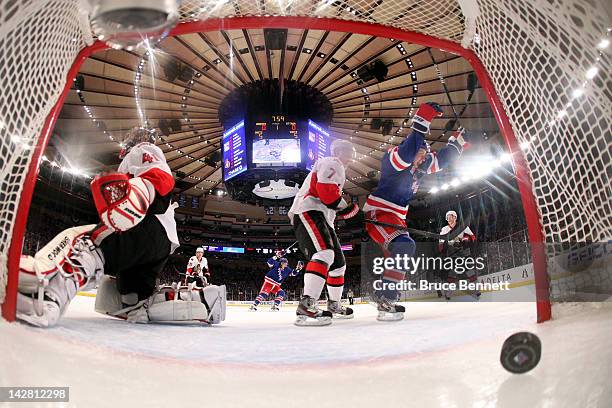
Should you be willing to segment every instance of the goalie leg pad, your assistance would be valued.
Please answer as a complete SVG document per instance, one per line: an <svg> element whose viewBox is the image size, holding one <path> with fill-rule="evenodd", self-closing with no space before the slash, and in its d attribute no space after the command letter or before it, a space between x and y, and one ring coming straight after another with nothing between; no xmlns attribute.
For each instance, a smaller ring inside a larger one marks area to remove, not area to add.
<svg viewBox="0 0 612 408"><path fill-rule="evenodd" d="M194 301L188 301L174 300L172 301L166 301L153 304L148 307L148 317L150 322L174 322L197 321L205 321L211 323L208 319L208 311L203 303Z"/></svg>
<svg viewBox="0 0 612 408"><path fill-rule="evenodd" d="M208 310L208 319L209 323L214 324L220 323L225 320L226 314L226 289L225 285L218 286L216 285L210 285L202 289L202 293L206 307Z"/></svg>
<svg viewBox="0 0 612 408"><path fill-rule="evenodd" d="M96 296L95 307L96 312L109 315L114 315L123 308L122 296L117 289L116 279L107 275L103 275L100 280Z"/></svg>

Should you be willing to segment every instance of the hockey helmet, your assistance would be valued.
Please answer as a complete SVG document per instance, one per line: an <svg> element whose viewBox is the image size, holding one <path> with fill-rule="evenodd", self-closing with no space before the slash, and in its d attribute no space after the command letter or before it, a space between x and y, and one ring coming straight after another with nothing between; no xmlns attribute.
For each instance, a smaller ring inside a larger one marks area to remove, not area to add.
<svg viewBox="0 0 612 408"><path fill-rule="evenodd" d="M356 158L356 150L352 143L346 140L341 139L337 139L332 142L330 150L332 156L339 158L343 162L348 162L351 160Z"/></svg>
<svg viewBox="0 0 612 408"><path fill-rule="evenodd" d="M288 259L286 258L280 258L279 261L280 264L288 264Z"/></svg>
<svg viewBox="0 0 612 408"><path fill-rule="evenodd" d="M204 253L204 251L203 247L199 247L196 249L196 253Z"/></svg>
<svg viewBox="0 0 612 408"><path fill-rule="evenodd" d="M122 159L126 156L133 147L141 143L147 142L154 144L157 139L161 133L159 129L153 128L138 127L134 127L127 132L123 138L120 144L122 148L119 154L119 158Z"/></svg>
<svg viewBox="0 0 612 408"><path fill-rule="evenodd" d="M446 211L445 219L448 221L449 216L452 215L456 218L457 218L457 213L455 211L451 210L447 212Z"/></svg>

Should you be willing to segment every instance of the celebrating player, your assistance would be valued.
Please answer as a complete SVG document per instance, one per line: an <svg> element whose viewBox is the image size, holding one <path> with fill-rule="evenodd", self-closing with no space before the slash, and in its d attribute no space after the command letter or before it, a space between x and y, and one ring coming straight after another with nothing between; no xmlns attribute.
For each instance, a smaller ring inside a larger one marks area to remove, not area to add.
<svg viewBox="0 0 612 408"><path fill-rule="evenodd" d="M288 214L295 232L301 252L310 260L305 267L304 278L304 291L296 312L297 316L295 324L301 326L331 324L332 317L345 318L353 318L353 309L343 307L340 302L343 290L346 266L340 243L334 229L334 221L337 215L340 219L352 218L360 210L355 203L347 204L342 198L342 189L346 180L345 168L355 156L355 149L349 141L335 140L331 146L331 156L318 160L302 185ZM326 282L329 296L326 311L320 310L316 305Z"/></svg>
<svg viewBox="0 0 612 408"><path fill-rule="evenodd" d="M277 258L273 257L268 260L268 265L272 265L271 268L264 278L264 282L257 297L249 310L252 311L256 311L259 304L267 299L270 294L276 297L270 311L278 311L283 300L286 292L280 287L285 279L290 276L297 276L303 267L303 261L298 261L295 270L290 268L286 258Z"/></svg>
<svg viewBox="0 0 612 408"><path fill-rule="evenodd" d="M439 251L442 256L453 257L461 257L470 256L476 237L467 225L466 228L451 241L439 240ZM473 270L469 270L461 273L457 271L442 271L440 277L441 281L446 281L451 283L455 283L460 279L466 279L470 282L475 282L479 275ZM440 230L440 235L448 234L454 231L457 226L457 213L451 210L446 213L445 218L449 223ZM439 298L443 296L449 301L452 295L452 291L438 291ZM477 299L481 296L480 292L476 290L472 291L467 291L467 293Z"/></svg>
<svg viewBox="0 0 612 408"><path fill-rule="evenodd" d="M203 287L207 286L208 282L207 278L211 277L210 276L207 259L203 255L204 251L203 247L198 247L196 250L196 254L190 258L187 265L185 281L186 285L190 283L195 282L198 287Z"/></svg>
<svg viewBox="0 0 612 408"><path fill-rule="evenodd" d="M380 180L376 190L370 194L363 209L368 220L398 225L399 228L377 225L373 223L367 223L366 228L370 237L382 247L386 256L406 255L411 256L415 253L415 243L406 231L399 229L406 227L405 219L407 214L409 202L417 191L422 177L445 168L460 156L466 143L462 127L450 137L446 146L436 153L431 151L423 136L429 133L431 120L442 115L442 110L438 104L429 102L420 106L415 115L411 126L413 130L400 145L392 148L382 158ZM406 270L386 269L382 275L382 289L375 292L374 297L378 305L378 320L399 320L403 318L405 308L395 303L399 292L390 288L387 284L403 281Z"/></svg>
<svg viewBox="0 0 612 408"><path fill-rule="evenodd" d="M59 234L33 257L21 256L17 308L17 318L33 325L44 327L55 325L79 290L89 290L99 283L96 301L96 311L136 322L186 320L203 320L216 324L225 318L225 286L204 288L206 303L186 301L166 302L155 296L156 278L170 255L179 245L174 217L175 205L171 203L174 180L162 150L154 144L159 131L138 127L130 130L123 142L118 173L97 175L91 184L93 198L102 223L70 228Z"/></svg>

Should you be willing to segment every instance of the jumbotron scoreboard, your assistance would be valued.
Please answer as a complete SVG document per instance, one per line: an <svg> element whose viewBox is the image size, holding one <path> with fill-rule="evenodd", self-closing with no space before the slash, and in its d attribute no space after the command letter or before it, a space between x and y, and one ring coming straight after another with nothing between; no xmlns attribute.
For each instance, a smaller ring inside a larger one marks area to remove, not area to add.
<svg viewBox="0 0 612 408"><path fill-rule="evenodd" d="M282 200L293 196L310 170L318 159L329 155L331 140L329 131L326 127L311 120L299 120L289 115L271 115L264 117L258 117L226 124L222 140L223 178L229 191L235 199L248 201L248 195L253 195L274 200Z"/></svg>
<svg viewBox="0 0 612 408"><path fill-rule="evenodd" d="M301 158L300 141L301 135L298 129L298 122L284 115L271 115L268 119L254 122L252 149L252 163L258 167L265 166L280 166L295 165L301 163Z"/></svg>
<svg viewBox="0 0 612 408"><path fill-rule="evenodd" d="M228 127L223 136L223 161L224 181L234 178L250 170L269 168L281 169L286 168L300 168L309 171L317 160L328 155L331 141L329 131L323 126L318 124L311 120L299 121L284 115L271 115L270 117L249 122L243 120Z"/></svg>

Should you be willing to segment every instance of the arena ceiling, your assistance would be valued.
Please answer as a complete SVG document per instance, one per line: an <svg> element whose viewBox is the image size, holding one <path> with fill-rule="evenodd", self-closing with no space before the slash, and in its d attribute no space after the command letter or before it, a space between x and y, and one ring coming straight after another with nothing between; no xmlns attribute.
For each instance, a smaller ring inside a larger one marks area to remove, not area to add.
<svg viewBox="0 0 612 408"><path fill-rule="evenodd" d="M427 138L434 149L441 148L449 136L448 121L456 129L453 110L461 115L461 124L468 129L497 134L498 127L484 92L470 77L473 71L467 61L457 55L393 39L341 32L289 28L286 45L282 50L267 50L263 29L247 29L188 34L164 39L153 52L142 49L133 51L111 50L100 52L86 60L80 71L81 77L69 93L56 125L56 134L51 146L68 159L91 174L118 165L119 142L129 128L141 124L141 117L154 127L162 120L179 122L159 144L173 171L178 172L177 185L181 191L196 195L205 194L222 185L222 171L219 164L206 159L220 149L220 139L223 129L218 119L218 108L224 97L235 88L253 81L276 78L290 79L310 85L322 92L333 105L333 117L330 128L333 137L352 140L358 150L358 159L350 165L345 191L357 195L368 193L374 184L368 182L380 167L380 159L390 146L398 145L409 132L409 120L422 102L433 101L442 105L444 116L433 121L431 133ZM363 82L356 73L357 69L380 59L389 69L386 79ZM195 73L191 82L178 79L170 83L164 69L169 61L191 67ZM371 129L372 119L393 120L390 135Z"/></svg>

